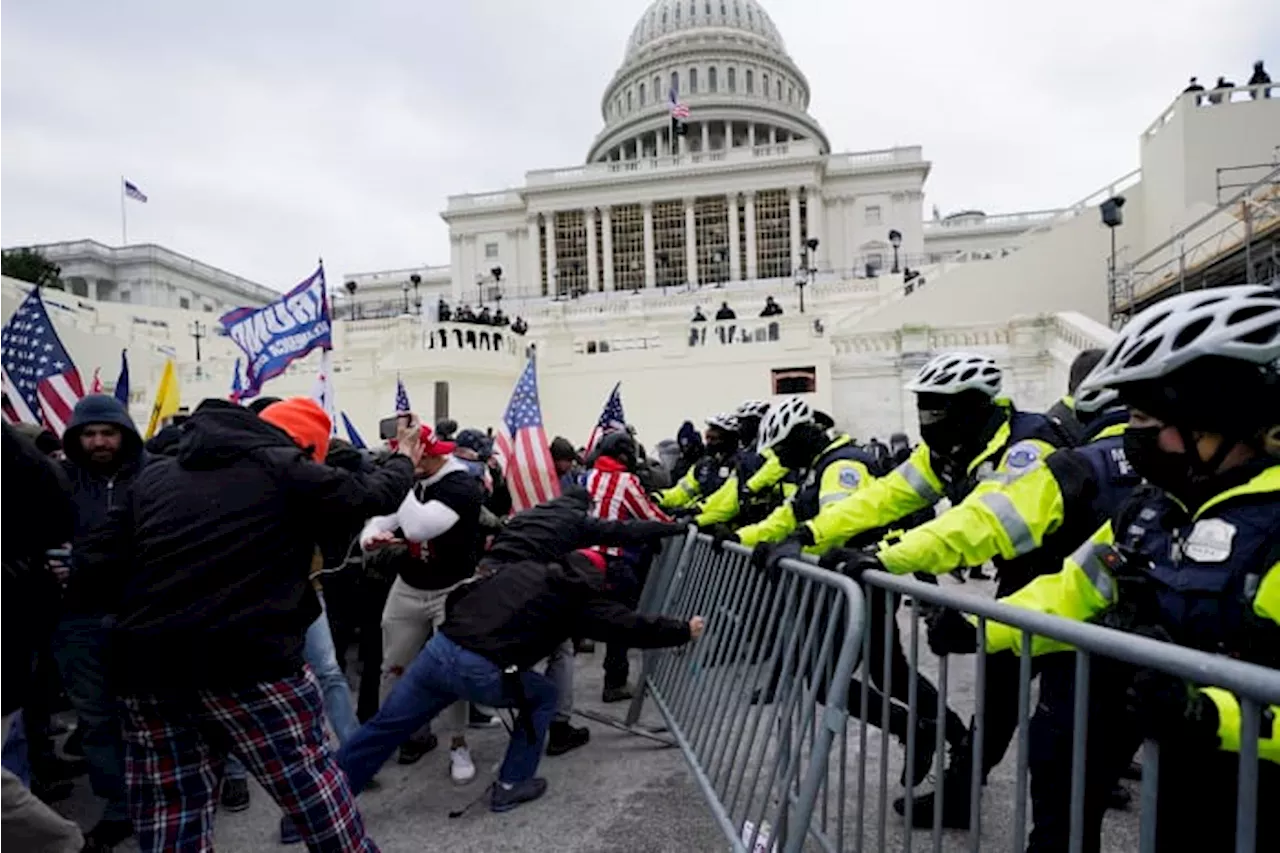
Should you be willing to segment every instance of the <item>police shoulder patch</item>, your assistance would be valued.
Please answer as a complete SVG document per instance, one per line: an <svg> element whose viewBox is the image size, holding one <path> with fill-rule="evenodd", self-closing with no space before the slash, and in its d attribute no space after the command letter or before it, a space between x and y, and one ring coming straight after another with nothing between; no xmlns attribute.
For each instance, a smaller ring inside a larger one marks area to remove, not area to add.
<svg viewBox="0 0 1280 853"><path fill-rule="evenodd" d="M839 485L845 489L853 489L857 487L861 480L861 476L857 469L850 466L841 469L839 476Z"/></svg>
<svg viewBox="0 0 1280 853"><path fill-rule="evenodd" d="M1012 471L1025 471L1037 463L1041 456L1039 448L1029 443L1020 443L1012 446L1005 459L1005 466Z"/></svg>

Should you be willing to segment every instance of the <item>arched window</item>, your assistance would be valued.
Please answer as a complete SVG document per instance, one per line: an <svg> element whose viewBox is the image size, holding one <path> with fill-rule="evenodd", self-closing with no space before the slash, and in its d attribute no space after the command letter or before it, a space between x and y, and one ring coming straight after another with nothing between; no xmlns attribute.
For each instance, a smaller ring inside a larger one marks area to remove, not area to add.
<svg viewBox="0 0 1280 853"><path fill-rule="evenodd" d="M753 70L747 69L745 73L745 78L746 94L754 94L754 77Z"/></svg>
<svg viewBox="0 0 1280 853"><path fill-rule="evenodd" d="M671 74L671 80L670 87L671 91L678 94L680 90L679 87L679 77L677 71L673 71Z"/></svg>
<svg viewBox="0 0 1280 853"><path fill-rule="evenodd" d="M691 94L698 92L698 77L696 68L691 68L688 77L688 90Z"/></svg>
<svg viewBox="0 0 1280 853"><path fill-rule="evenodd" d="M794 87L788 84L788 93L787 98L788 102L794 102Z"/></svg>
<svg viewBox="0 0 1280 853"><path fill-rule="evenodd" d="M668 12L664 9L662 13L662 26L665 28L668 22Z"/></svg>
<svg viewBox="0 0 1280 853"><path fill-rule="evenodd" d="M632 90L628 89L626 95L626 104L627 112L630 113L633 108L633 95Z"/></svg>
<svg viewBox="0 0 1280 853"><path fill-rule="evenodd" d="M656 103L661 97L661 77L655 76L652 83L654 99Z"/></svg>
<svg viewBox="0 0 1280 853"><path fill-rule="evenodd" d="M638 86L638 102L641 107L645 106L646 102L646 84L642 81Z"/></svg>
<svg viewBox="0 0 1280 853"><path fill-rule="evenodd" d="M782 100L782 82L780 78L776 80L776 97L778 100Z"/></svg>
<svg viewBox="0 0 1280 853"><path fill-rule="evenodd" d="M768 73L762 73L761 78L762 85L761 87L763 96L767 98L769 94L769 77Z"/></svg>
<svg viewBox="0 0 1280 853"><path fill-rule="evenodd" d="M674 18L678 26L681 16L681 6L677 4L674 9Z"/></svg>
<svg viewBox="0 0 1280 853"><path fill-rule="evenodd" d="M717 69L714 67L710 67L708 71L708 91L713 93L718 90Z"/></svg>
<svg viewBox="0 0 1280 853"><path fill-rule="evenodd" d="M728 90L731 94L736 92L736 68L730 67L727 72L727 82Z"/></svg>

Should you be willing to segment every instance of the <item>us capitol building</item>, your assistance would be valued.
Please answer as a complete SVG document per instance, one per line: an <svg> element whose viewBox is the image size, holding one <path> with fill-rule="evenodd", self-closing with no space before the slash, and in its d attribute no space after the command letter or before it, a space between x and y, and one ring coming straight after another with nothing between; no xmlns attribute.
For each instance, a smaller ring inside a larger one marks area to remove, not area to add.
<svg viewBox="0 0 1280 853"><path fill-rule="evenodd" d="M1280 101L1239 86L1213 105L1181 94L1139 133L1138 167L1051 210L995 215L973 210L925 215L925 184L932 167L920 146L838 153L809 109L811 86L757 0L655 0L641 15L599 103L603 122L581 165L529 171L520 187L449 197L441 214L451 234L448 265L330 275L335 317L336 399L368 439L391 408L398 374L418 412L481 427L497 424L530 345L535 346L547 432L584 441L613 383L621 381L627 414L646 444L673 435L681 420L733 407L743 399L802 392L860 439L915 427L914 402L900 386L931 353L952 347L991 352L1007 369L1006 391L1024 408L1044 406L1064 392L1066 367L1080 349L1107 343L1114 320L1175 288L1244 280L1274 277L1280 228L1280 181L1273 141L1280 138ZM176 353L185 403L227 394L237 351L227 338L194 335L229 306L265 302L265 288L158 247L112 247L83 240L39 247L61 267L68 292L46 294L54 320L86 379L96 366L110 379L126 346L134 372L134 414L145 416L165 356ZM490 306L527 320L529 335L435 319L440 297L453 305ZM266 394L310 393L319 356L313 355L267 385ZM695 306L711 318L723 301L738 313L733 321L692 323ZM1103 224L1099 206L1123 197L1122 221ZM4 281L5 316L25 291L23 284ZM688 113L680 133L673 134L671 91ZM768 295L785 310L780 317L757 317Z"/></svg>

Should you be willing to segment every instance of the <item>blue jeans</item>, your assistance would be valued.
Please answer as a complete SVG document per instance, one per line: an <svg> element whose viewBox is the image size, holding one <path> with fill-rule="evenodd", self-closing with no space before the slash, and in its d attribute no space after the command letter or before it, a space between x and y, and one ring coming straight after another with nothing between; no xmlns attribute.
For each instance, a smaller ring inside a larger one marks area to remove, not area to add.
<svg viewBox="0 0 1280 853"><path fill-rule="evenodd" d="M359 727L354 708L350 686L336 658L336 651L326 613L322 610L321 614L311 625L305 634L304 660L312 669L321 687L325 715L340 744L346 743ZM245 768L235 756L231 755L228 759L225 773L227 778L242 779L248 777Z"/></svg>
<svg viewBox="0 0 1280 853"><path fill-rule="evenodd" d="M102 817L106 820L128 820L128 815L124 769L124 750L120 706L108 683L107 664L109 633L102 616L68 615L58 624L53 640L53 649L66 691L84 730L83 749L89 768L89 778L93 792L108 801Z"/></svg>
<svg viewBox="0 0 1280 853"><path fill-rule="evenodd" d="M431 720L456 701L462 700L497 708L515 707L517 699L504 691L500 668L484 657L463 649L438 630L416 657L374 717L364 724L338 752L338 763L347 774L353 792L362 790L399 745L421 726ZM518 725L512 735L498 779L505 784L521 783L535 775L545 743L547 731L556 709L557 691L554 683L539 673L523 671L520 676L532 723L533 737L531 742L524 724Z"/></svg>
<svg viewBox="0 0 1280 853"><path fill-rule="evenodd" d="M3 749L0 761L4 768L20 779L25 787L30 788L31 782L31 771L28 752L28 742L25 731L22 712L18 711L13 715L8 734L3 743Z"/></svg>

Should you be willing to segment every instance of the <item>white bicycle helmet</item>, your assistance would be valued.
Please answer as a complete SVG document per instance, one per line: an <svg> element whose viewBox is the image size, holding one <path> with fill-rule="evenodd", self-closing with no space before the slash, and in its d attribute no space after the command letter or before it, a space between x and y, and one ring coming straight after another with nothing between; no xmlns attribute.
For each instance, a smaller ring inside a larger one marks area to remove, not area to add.
<svg viewBox="0 0 1280 853"><path fill-rule="evenodd" d="M1213 356L1265 365L1280 359L1280 293L1258 284L1214 288L1170 297L1142 311L1124 326L1099 363L1080 385L1080 393L1163 377L1199 358Z"/></svg>
<svg viewBox="0 0 1280 853"><path fill-rule="evenodd" d="M1079 412L1090 414L1100 411L1114 404L1118 398L1118 392L1113 389L1104 387L1102 388L1092 388L1082 391L1078 390L1075 396L1075 409Z"/></svg>
<svg viewBox="0 0 1280 853"><path fill-rule="evenodd" d="M1002 371L990 356L965 352L952 352L937 355L922 366L913 380L905 386L906 390L917 393L931 393L953 395L969 390L976 390L994 398L1000 391L1002 383Z"/></svg>
<svg viewBox="0 0 1280 853"><path fill-rule="evenodd" d="M755 400L746 400L738 408L735 413L739 418L748 417L752 417L763 418L769 410L770 405L767 401Z"/></svg>
<svg viewBox="0 0 1280 853"><path fill-rule="evenodd" d="M813 409L803 400L797 397L791 397L772 407L761 426L759 434L759 448L764 450L775 446L787 438L798 425L814 422Z"/></svg>
<svg viewBox="0 0 1280 853"><path fill-rule="evenodd" d="M721 430L735 433L739 431L739 422L737 416L731 413L718 413L707 418L705 422L708 427L716 428Z"/></svg>

